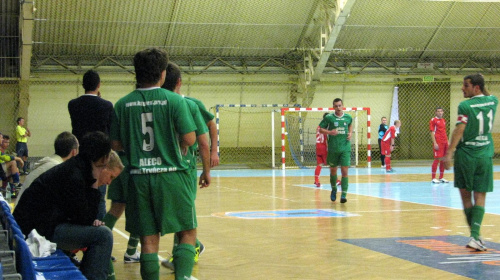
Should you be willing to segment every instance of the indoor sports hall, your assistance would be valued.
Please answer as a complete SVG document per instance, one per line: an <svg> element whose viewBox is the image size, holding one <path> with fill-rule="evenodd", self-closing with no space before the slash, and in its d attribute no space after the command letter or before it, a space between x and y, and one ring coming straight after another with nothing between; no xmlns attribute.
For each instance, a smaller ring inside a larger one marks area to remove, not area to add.
<svg viewBox="0 0 500 280"><path fill-rule="evenodd" d="M197 235L206 248L192 272L193 279L498 279L500 274L500 165L493 166L494 191L487 195L481 232L488 250L480 252L466 247L470 234L459 191L455 188L453 168L443 172L448 183L432 183L433 144L429 127L437 107L443 107L446 133L450 139L458 117L458 106L464 99L464 76L480 73L484 76L486 90L493 95L500 96L500 2L495 0L200 0L140 1L42 0L34 1L2 0L0 11L0 133L12 136L7 153L15 152L16 118L23 117L32 134L28 140L30 168L36 161L54 153L54 139L60 132L72 130L68 101L83 95L82 76L91 68L100 74L100 97L115 103L136 88L133 58L138 51L151 47L163 48L182 71L181 94L201 101L215 117L217 138L212 147L218 150L220 164L211 170L211 186L197 191L196 208L198 224ZM319 187L315 185L316 151L316 131L325 113L334 113L333 100L341 97L344 113L353 118L347 202L332 201L328 166L322 167ZM141 279L140 264L122 262L128 239L124 214L113 229L116 279ZM386 172L381 163L378 130L384 116L389 127L397 120L401 121L391 159L394 172ZM495 165L500 163L500 116L491 119ZM172 256L173 234L161 236L159 258L168 260ZM175 279L172 271L160 265L160 279ZM14 271L7 279L16 279L22 273Z"/></svg>

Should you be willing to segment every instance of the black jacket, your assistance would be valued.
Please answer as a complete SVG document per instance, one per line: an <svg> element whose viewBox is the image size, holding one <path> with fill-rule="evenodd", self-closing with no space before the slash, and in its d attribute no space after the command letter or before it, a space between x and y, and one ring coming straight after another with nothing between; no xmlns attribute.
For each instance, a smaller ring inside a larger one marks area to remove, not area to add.
<svg viewBox="0 0 500 280"><path fill-rule="evenodd" d="M88 94L84 95L72 100L68 104L68 110L71 118L72 132L77 138L80 141L86 133L90 132L99 131L103 132L107 135L109 135L113 110L113 105L111 102L96 96L91 96Z"/></svg>
<svg viewBox="0 0 500 280"><path fill-rule="evenodd" d="M34 228L41 235L50 240L54 232L56 226L62 223L69 223L83 225L92 225L97 215L100 196L100 191L91 187L95 180L92 175L92 169L91 162L78 155L50 169L38 177L22 195L17 205L13 214L23 233L26 237Z"/></svg>

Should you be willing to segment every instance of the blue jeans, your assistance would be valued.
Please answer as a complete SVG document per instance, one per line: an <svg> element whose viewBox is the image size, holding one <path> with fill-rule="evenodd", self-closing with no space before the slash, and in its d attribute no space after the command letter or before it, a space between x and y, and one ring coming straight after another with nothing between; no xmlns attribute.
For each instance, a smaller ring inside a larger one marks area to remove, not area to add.
<svg viewBox="0 0 500 280"><path fill-rule="evenodd" d="M57 226L53 236L50 241L56 243L59 249L68 250L73 250L83 248L87 248L87 250L84 254L80 268L82 274L90 280L107 279L113 243L113 236L111 230L105 226L94 227L96 226L85 226L65 223Z"/></svg>

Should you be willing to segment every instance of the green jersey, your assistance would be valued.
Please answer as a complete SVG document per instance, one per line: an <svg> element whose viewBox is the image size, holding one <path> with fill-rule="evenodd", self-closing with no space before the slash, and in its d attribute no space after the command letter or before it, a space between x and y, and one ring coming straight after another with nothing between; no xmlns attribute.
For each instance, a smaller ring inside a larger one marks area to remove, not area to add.
<svg viewBox="0 0 500 280"><path fill-rule="evenodd" d="M212 120L214 119L214 115L207 110L203 103L199 100L195 98L185 96L185 98L192 101L196 103L197 107L198 106L202 116L205 121L205 123L207 123Z"/></svg>
<svg viewBox="0 0 500 280"><path fill-rule="evenodd" d="M338 134L334 136L332 135L328 135L328 151L335 152L340 152L351 151L351 145L350 140L347 140L349 129L352 123L352 119L351 115L345 113L339 117L334 114L329 114L320 122L319 126L324 129L330 130L337 129Z"/></svg>
<svg viewBox="0 0 500 280"><path fill-rule="evenodd" d="M196 130L195 132L197 137L208 132L208 128L203 118L200 110L198 105L192 100L187 98L185 98L186 101L196 126ZM197 141L195 144L189 147L187 157L187 161L188 161L191 168L196 168L196 151L198 147Z"/></svg>
<svg viewBox="0 0 500 280"><path fill-rule="evenodd" d="M138 174L161 173L188 169L189 165L181 150L179 135L183 135L195 131L196 127L185 100L182 96L158 87L144 89L137 89L119 100L115 105L110 135L112 140L117 140L121 142L127 155L130 165L130 174Z"/></svg>
<svg viewBox="0 0 500 280"><path fill-rule="evenodd" d="M494 153L494 148L491 133L498 103L497 97L480 95L461 102L458 108L458 117L457 124L461 123L466 125L462 138L457 146L457 150L461 149L469 155L469 156L477 158L492 157Z"/></svg>

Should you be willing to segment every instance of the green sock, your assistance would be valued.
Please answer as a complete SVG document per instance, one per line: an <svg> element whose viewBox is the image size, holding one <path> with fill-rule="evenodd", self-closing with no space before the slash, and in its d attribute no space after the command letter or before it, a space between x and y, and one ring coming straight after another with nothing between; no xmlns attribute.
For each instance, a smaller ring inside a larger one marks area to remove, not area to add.
<svg viewBox="0 0 500 280"><path fill-rule="evenodd" d="M175 279L177 280L190 279L191 275L194 264L195 251L195 247L193 245L182 243L175 247L174 255L174 259L173 261L175 269Z"/></svg>
<svg viewBox="0 0 500 280"><path fill-rule="evenodd" d="M102 220L108 228L113 229L118 219L118 218L108 213L106 213Z"/></svg>
<svg viewBox="0 0 500 280"><path fill-rule="evenodd" d="M472 206L471 221L471 235L474 239L478 240L478 239L480 235L480 229L481 225L484 215L485 211L484 207L478 206L474 206L473 208Z"/></svg>
<svg viewBox="0 0 500 280"><path fill-rule="evenodd" d="M337 183L337 175L330 175L330 181L332 189L335 192L337 192L336 181Z"/></svg>
<svg viewBox="0 0 500 280"><path fill-rule="evenodd" d="M129 238L128 245L127 244L127 249L126 253L131 256L132 255L136 253L138 244L140 239L139 235L135 235L131 234Z"/></svg>
<svg viewBox="0 0 500 280"><path fill-rule="evenodd" d="M141 278L145 280L159 280L159 262L158 253L150 253L146 254L142 253L140 257L140 268Z"/></svg>
<svg viewBox="0 0 500 280"><path fill-rule="evenodd" d="M474 208L470 207L472 208L465 208L464 211L468 225L469 225L470 228L471 224L471 220L472 210Z"/></svg>
<svg viewBox="0 0 500 280"><path fill-rule="evenodd" d="M177 232L176 234L175 232L173 242L172 255L173 257L176 248L179 244L179 238Z"/></svg>
<svg viewBox="0 0 500 280"><path fill-rule="evenodd" d="M341 197L344 198L345 198L348 190L348 177L342 177L341 180L341 184L342 192Z"/></svg>
<svg viewBox="0 0 500 280"><path fill-rule="evenodd" d="M113 263L111 259L109 261L109 268L107 280L114 280L116 279L114 269Z"/></svg>

